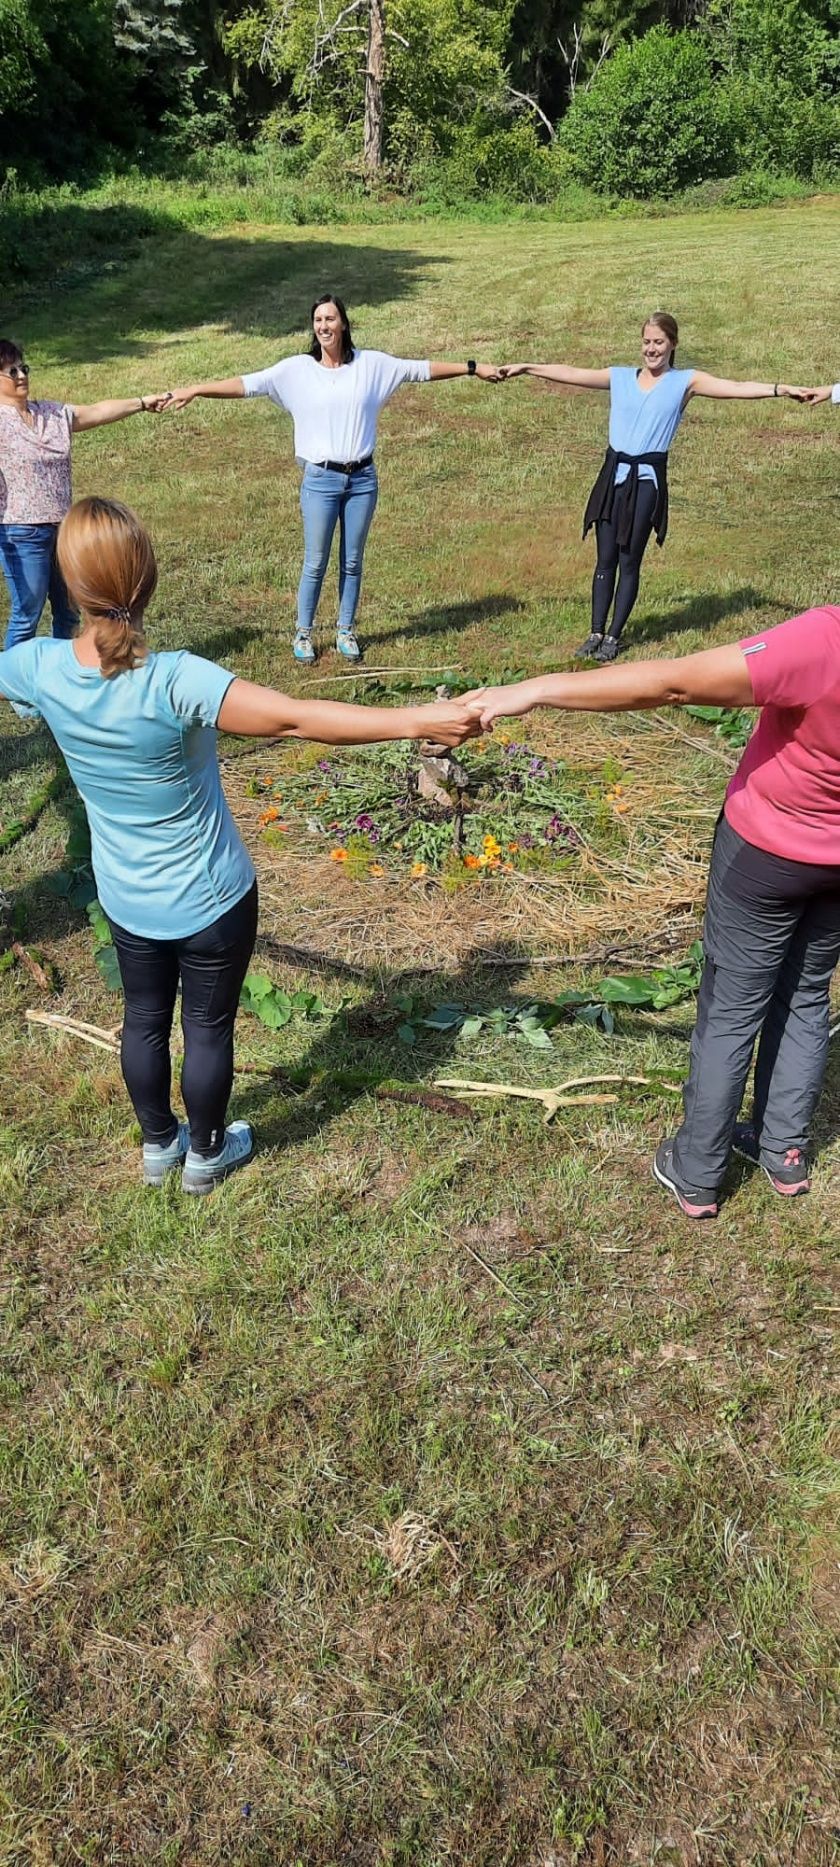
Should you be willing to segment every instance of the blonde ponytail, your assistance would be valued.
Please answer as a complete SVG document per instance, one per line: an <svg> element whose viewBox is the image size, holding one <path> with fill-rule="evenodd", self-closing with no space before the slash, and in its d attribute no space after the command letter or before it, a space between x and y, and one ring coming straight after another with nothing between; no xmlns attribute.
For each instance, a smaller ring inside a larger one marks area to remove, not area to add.
<svg viewBox="0 0 840 1867"><path fill-rule="evenodd" d="M144 614L157 584L157 568L151 539L138 517L122 503L92 496L75 502L59 528L57 558L71 597L93 627L93 635L103 676L109 678L137 667L145 657Z"/></svg>

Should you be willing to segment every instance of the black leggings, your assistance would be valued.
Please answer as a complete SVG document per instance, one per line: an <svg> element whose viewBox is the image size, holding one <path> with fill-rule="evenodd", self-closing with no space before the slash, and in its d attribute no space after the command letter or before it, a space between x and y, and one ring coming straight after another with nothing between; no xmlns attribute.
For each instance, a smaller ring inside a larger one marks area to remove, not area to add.
<svg viewBox="0 0 840 1867"><path fill-rule="evenodd" d="M604 635L618 575L618 586L609 634L618 640L638 596L641 563L652 529L658 490L652 481L640 480L637 490L636 510L630 538L625 548L619 547L616 523L611 520L599 520L596 526L597 557L592 589L592 633Z"/></svg>
<svg viewBox="0 0 840 1867"><path fill-rule="evenodd" d="M218 1152L224 1143L226 1111L233 1079L233 1032L240 992L255 942L257 923L257 887L256 880L246 895L208 927L182 940L156 940L132 934L110 920L125 996L121 1059L124 1078L145 1142L166 1145L174 1139L178 1125L171 1107L170 1039L177 989L181 983L184 1048L181 1089L189 1123L191 1149L208 1157Z"/></svg>

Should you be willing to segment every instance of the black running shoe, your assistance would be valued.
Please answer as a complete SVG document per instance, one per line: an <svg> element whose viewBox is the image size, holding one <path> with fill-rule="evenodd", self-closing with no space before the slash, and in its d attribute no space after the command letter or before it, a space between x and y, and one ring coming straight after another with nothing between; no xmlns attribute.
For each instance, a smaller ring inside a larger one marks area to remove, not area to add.
<svg viewBox="0 0 840 1867"><path fill-rule="evenodd" d="M573 652L575 658L588 659L596 658L604 640L603 635L594 632Z"/></svg>
<svg viewBox="0 0 840 1867"><path fill-rule="evenodd" d="M601 665L612 663L617 657L620 651L619 639L608 634L603 639L596 655L597 660Z"/></svg>

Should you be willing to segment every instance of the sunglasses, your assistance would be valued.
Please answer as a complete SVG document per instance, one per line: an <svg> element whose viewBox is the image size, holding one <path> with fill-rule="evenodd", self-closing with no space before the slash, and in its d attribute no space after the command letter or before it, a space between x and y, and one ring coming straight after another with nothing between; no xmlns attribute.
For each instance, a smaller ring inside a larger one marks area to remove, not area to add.
<svg viewBox="0 0 840 1867"><path fill-rule="evenodd" d="M30 366L25 363L11 365L0 373L7 376L13 380L28 380L30 376Z"/></svg>

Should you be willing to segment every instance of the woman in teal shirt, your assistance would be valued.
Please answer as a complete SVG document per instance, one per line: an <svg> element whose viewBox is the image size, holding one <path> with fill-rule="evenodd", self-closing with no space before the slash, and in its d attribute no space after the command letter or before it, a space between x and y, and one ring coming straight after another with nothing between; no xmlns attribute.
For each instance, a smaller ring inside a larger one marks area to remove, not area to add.
<svg viewBox="0 0 840 1867"><path fill-rule="evenodd" d="M155 1185L179 1167L185 1192L204 1194L252 1155L253 1133L247 1122L224 1123L233 1075L233 1031L239 995L256 936L257 890L253 865L237 831L221 787L216 748L216 730L251 737L291 736L336 745L425 737L454 746L478 731L476 717L459 702L394 709L295 699L251 683L187 651L151 653L144 637L145 612L157 585L157 568L150 538L135 514L116 502L90 497L74 504L59 530L60 570L84 620L76 640L34 638L0 655L0 692L21 711L46 720L87 808L98 896L110 922L126 997L121 1052L123 1074L143 1135L143 1179ZM188 1121L178 1123L170 1104L170 1035L178 985L182 992L184 1059L181 1085Z"/></svg>
<svg viewBox="0 0 840 1867"><path fill-rule="evenodd" d="M575 654L604 663L616 660L622 632L637 599L642 559L652 531L663 544L668 520L667 453L690 400L694 395L719 399L752 399L783 396L805 401L807 392L787 385L722 379L694 369L678 370L673 366L678 339L678 322L667 312L655 312L642 326L642 367L583 369L557 364L517 364L502 367L503 378L527 374L575 387L610 390L609 442L604 463L591 492L584 519L584 535L595 525L597 556L592 588L591 633Z"/></svg>

